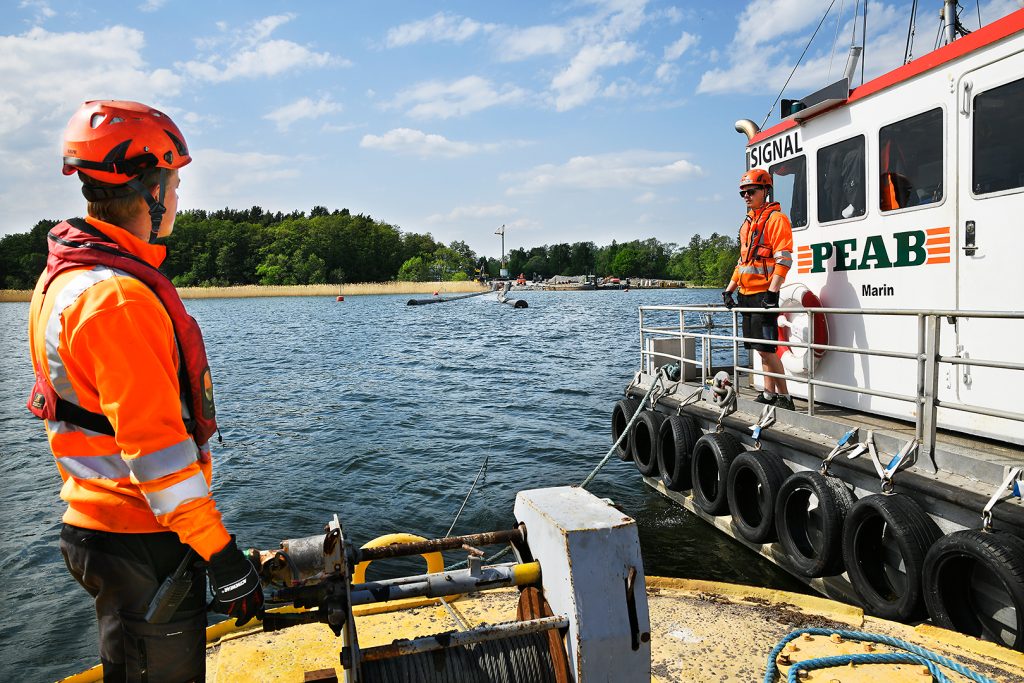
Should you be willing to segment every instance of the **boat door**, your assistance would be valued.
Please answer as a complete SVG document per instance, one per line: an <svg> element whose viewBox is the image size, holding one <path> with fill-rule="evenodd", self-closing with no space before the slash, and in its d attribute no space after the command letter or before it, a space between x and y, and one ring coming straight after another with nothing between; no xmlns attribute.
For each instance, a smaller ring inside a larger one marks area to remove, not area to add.
<svg viewBox="0 0 1024 683"><path fill-rule="evenodd" d="M958 298L959 310L1018 311L1024 309L1024 181L1024 131L1021 126L1024 101L1024 51L965 73L959 80L957 108L958 170L958 215L957 220ZM968 358L1024 363L1024 320L1014 321L961 317L957 321L958 353ZM961 366L956 369L959 381L960 403L1004 411L1021 412L1024 371ZM977 414L971 421L971 431L1024 443L1024 423Z"/></svg>

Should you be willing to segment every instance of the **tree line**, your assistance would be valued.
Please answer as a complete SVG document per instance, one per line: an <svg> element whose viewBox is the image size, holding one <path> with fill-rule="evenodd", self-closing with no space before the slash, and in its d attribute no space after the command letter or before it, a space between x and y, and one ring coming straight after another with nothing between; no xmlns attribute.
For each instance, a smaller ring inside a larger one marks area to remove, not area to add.
<svg viewBox="0 0 1024 683"><path fill-rule="evenodd" d="M461 240L443 244L428 234L409 232L369 216L315 206L310 212L270 213L257 206L245 210L185 211L178 213L173 234L165 240L169 254L161 269L179 286L285 285L350 283L355 282L462 280L499 275L500 259L478 255ZM651 238L600 246L591 241L512 249L506 256L508 272L513 276L523 273L528 279L587 275L671 279L709 286L724 286L732 272L738 251L735 239L714 233L707 239L695 234L684 247ZM46 234L58 221L40 220L29 232L0 237L0 289L32 289L46 261Z"/></svg>

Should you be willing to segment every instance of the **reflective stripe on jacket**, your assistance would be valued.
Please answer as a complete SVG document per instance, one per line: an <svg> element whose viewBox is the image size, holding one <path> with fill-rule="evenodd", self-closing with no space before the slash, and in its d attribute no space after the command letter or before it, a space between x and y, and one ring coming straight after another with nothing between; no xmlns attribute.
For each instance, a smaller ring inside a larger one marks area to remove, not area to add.
<svg viewBox="0 0 1024 683"><path fill-rule="evenodd" d="M224 547L229 539L210 493L211 469L208 449L201 450L184 425L190 410L179 380L179 352L169 311L150 287L125 271L102 264L68 267L52 278L45 271L37 284L30 309L29 339L33 365L62 399L105 416L113 427L114 437L54 418L45 422L51 448L64 483L60 496L69 504L63 521L76 526L122 533L145 533L171 530L206 559ZM131 254L155 268L164 260L165 247L143 242L121 228L90 218L88 224L109 238L108 246Z"/></svg>
<svg viewBox="0 0 1024 683"><path fill-rule="evenodd" d="M793 240L790 220L782 213L779 203L773 202L767 204L757 211L749 210L740 229L739 240L740 254L731 279L736 283L741 294L753 294L767 291L773 275L780 275L784 280L793 263Z"/></svg>

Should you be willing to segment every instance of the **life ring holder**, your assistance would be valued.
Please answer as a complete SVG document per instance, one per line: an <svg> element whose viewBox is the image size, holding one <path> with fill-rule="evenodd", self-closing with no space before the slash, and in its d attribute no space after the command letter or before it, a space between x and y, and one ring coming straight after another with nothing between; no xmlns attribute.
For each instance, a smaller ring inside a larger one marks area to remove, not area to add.
<svg viewBox="0 0 1024 683"><path fill-rule="evenodd" d="M799 311L785 312L786 308L814 308L823 307L820 298L804 285L800 283L783 286L777 322L779 341L808 342L825 345L829 344L829 332L826 316L820 313L814 314L813 339L809 331L811 314ZM806 375L809 369L808 349L797 346L780 346L775 350L788 373ZM825 356L825 350L813 349L816 364Z"/></svg>
<svg viewBox="0 0 1024 683"><path fill-rule="evenodd" d="M384 602L353 607L353 615L358 616L391 612L409 608L440 605L442 598L417 597L415 598L406 598ZM380 536L364 544L361 549L377 548L402 543L422 542L429 539L416 535L407 533L393 533ZM436 551L422 554L427 566L427 573L432 574L444 571L444 561L441 553ZM372 560L367 560L357 564L353 571L352 578L352 584L364 583L367 568ZM459 594L444 597L448 601L453 601L463 596Z"/></svg>

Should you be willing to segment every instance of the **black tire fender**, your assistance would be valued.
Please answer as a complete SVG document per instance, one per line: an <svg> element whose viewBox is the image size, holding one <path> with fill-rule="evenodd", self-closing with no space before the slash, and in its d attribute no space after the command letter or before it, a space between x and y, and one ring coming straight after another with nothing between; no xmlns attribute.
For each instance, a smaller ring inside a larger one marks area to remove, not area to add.
<svg viewBox="0 0 1024 683"><path fill-rule="evenodd" d="M660 428L665 419L665 414L652 410L645 410L640 415L634 425L629 436L629 445L633 460L641 474L649 477L657 471L657 457L658 441Z"/></svg>
<svg viewBox="0 0 1024 683"><path fill-rule="evenodd" d="M875 494L858 500L852 507L844 523L843 536L843 560L851 583L866 611L877 616L898 621L913 621L925 615L922 578L925 555L932 544L943 535L937 525L912 498L904 494L885 495Z"/></svg>
<svg viewBox="0 0 1024 683"><path fill-rule="evenodd" d="M616 402L613 408L611 424L612 434L612 442L616 443L635 413L639 409L640 401L632 398L625 398ZM631 454L629 446L629 441L628 436L616 447L616 452L619 459L625 461L631 459Z"/></svg>
<svg viewBox="0 0 1024 683"><path fill-rule="evenodd" d="M657 460L661 479L666 488L673 491L685 491L692 488L691 469L691 455L697 441L703 434L696 419L682 415L671 415L661 424Z"/></svg>
<svg viewBox="0 0 1024 683"><path fill-rule="evenodd" d="M775 521L778 538L790 566L800 574L810 578L839 575L843 571L842 538L844 522L855 501L853 493L840 479L813 471L799 471L789 476L780 489L775 508Z"/></svg>
<svg viewBox="0 0 1024 683"><path fill-rule="evenodd" d="M757 450L741 453L734 459L729 467L726 486L727 500L734 530L739 536L753 543L762 544L775 540L776 534L774 519L775 503L781 488L791 471L780 456L770 451Z"/></svg>
<svg viewBox="0 0 1024 683"><path fill-rule="evenodd" d="M993 641L1010 649L1024 651L1024 540L1006 532L969 529L955 532L940 538L927 552L923 573L924 595L929 615L936 624L968 635Z"/></svg>
<svg viewBox="0 0 1024 683"><path fill-rule="evenodd" d="M729 469L734 459L745 449L737 439L727 432L710 432L697 439L691 458L691 474L694 504L707 514L718 516L724 514L728 508L727 489L726 485Z"/></svg>

